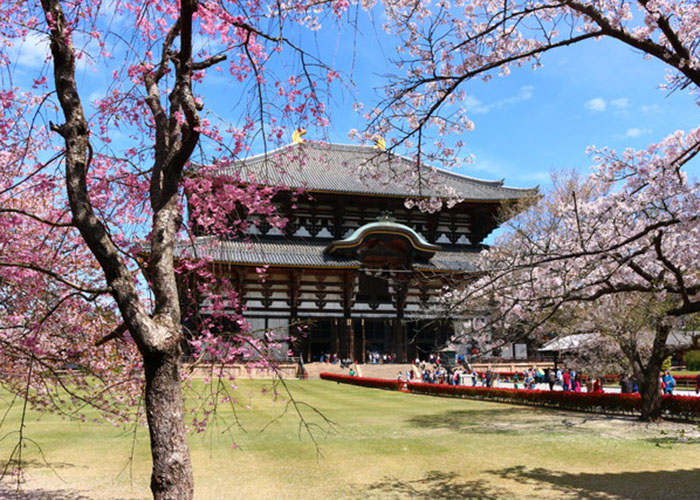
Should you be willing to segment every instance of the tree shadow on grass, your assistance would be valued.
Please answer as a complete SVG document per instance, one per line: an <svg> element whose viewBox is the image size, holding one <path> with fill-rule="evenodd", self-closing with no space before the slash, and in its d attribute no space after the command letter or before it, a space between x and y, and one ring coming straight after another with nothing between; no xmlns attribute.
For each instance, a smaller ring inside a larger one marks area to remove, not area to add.
<svg viewBox="0 0 700 500"><path fill-rule="evenodd" d="M497 421L502 419L506 419L508 414L513 414L505 409L486 409L482 410L465 410L449 411L438 414L430 413L432 414L416 415L406 420L412 426L428 429L439 429L462 430L466 428L471 431L475 426L479 426L485 422Z"/></svg>
<svg viewBox="0 0 700 500"><path fill-rule="evenodd" d="M46 462L36 459L28 459L22 458L22 469L39 468L64 469L77 468L76 464L68 462L60 462L54 461L50 462ZM8 468L8 461L6 460L0 462L0 473L7 468L12 469L17 467L17 463L14 459L10 462ZM81 468L88 468L85 466L81 466Z"/></svg>
<svg viewBox="0 0 700 500"><path fill-rule="evenodd" d="M413 480L401 480L387 476L381 480L366 487L365 491L361 492L359 497L366 498L419 498L442 499L482 499L486 500L504 498L508 498L507 493L482 480L468 481L457 481L458 474L451 472L429 471L421 478Z"/></svg>
<svg viewBox="0 0 700 500"><path fill-rule="evenodd" d="M90 497L82 495L74 491L63 489L41 489L23 490L17 491L16 486L9 483L6 484L0 483L0 499L29 500L90 500Z"/></svg>
<svg viewBox="0 0 700 500"><path fill-rule="evenodd" d="M571 412L538 408L527 408L520 412L505 408L448 411L438 414L416 415L406 420L409 425L426 429L448 429L452 431L489 434L489 433L514 434L525 432L552 432L558 430L576 429L590 422L607 421L614 417L602 415Z"/></svg>
<svg viewBox="0 0 700 500"><path fill-rule="evenodd" d="M606 473L579 473L575 474L538 468L530 469L522 465L488 472L502 478L516 481L535 490L555 491L565 497L589 500L607 498L622 500L663 499L686 500L697 500L700 496L700 469L689 469L670 471L649 471ZM643 467L643 458L640 456L640 466Z"/></svg>

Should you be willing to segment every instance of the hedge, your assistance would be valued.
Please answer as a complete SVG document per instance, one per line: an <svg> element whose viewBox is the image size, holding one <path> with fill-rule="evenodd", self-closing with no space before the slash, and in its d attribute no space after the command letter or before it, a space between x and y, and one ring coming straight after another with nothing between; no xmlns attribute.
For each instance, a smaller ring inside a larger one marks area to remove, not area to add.
<svg viewBox="0 0 700 500"><path fill-rule="evenodd" d="M641 398L638 394L600 393L589 393L566 391L550 391L462 386L410 382L406 383L394 380L367 378L325 373L320 373L321 379L369 387L394 390L405 389L412 393L477 399L518 404L541 406L580 411L617 414L638 414L641 409ZM695 420L700 419L700 397L663 395L661 404L662 410L667 417Z"/></svg>
<svg viewBox="0 0 700 500"><path fill-rule="evenodd" d="M676 382L689 387L695 387L696 380L697 375L676 375L671 372ZM504 372L492 372L497 374L501 377L507 377L511 378L516 375L522 380L523 372L517 372L508 371ZM619 380L619 375L603 375L604 383L609 384L617 383ZM487 372L477 372L477 373L480 378ZM586 376L582 376L582 381L588 380Z"/></svg>
<svg viewBox="0 0 700 500"><path fill-rule="evenodd" d="M394 390L398 390L402 384L397 380L373 378L369 378L329 373L324 372L320 374L320 379L335 381L339 383L347 383L360 386Z"/></svg>
<svg viewBox="0 0 700 500"><path fill-rule="evenodd" d="M696 350L691 350L686 353L684 357L684 361L687 370L691 370L695 371L700 370L700 351Z"/></svg>

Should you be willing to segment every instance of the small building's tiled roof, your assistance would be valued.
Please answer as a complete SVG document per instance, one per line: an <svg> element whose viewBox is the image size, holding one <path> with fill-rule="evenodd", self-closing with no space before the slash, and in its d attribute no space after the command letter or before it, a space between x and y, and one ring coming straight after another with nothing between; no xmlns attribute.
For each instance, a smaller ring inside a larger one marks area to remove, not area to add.
<svg viewBox="0 0 700 500"><path fill-rule="evenodd" d="M244 179L253 174L258 182L270 185L279 185L319 192L366 194L402 197L421 197L458 198L467 201L487 201L496 202L520 199L537 193L537 188L527 189L504 187L502 181L486 181L422 165L419 175L412 161L404 157L378 150L370 146L347 145L320 143L289 144L265 155L254 156L218 170L219 174L235 176L239 175Z"/></svg>
<svg viewBox="0 0 700 500"><path fill-rule="evenodd" d="M344 268L351 269L361 267L361 262L355 259L338 256L330 256L324 253L327 243L319 242L267 239L263 241L221 241L210 238L203 237L195 239L194 243L182 244L175 247L176 258L186 257L207 258L219 263L229 263L233 265L269 265L273 267ZM429 263L416 263L416 269L432 271L473 272L479 271L476 265L479 249L475 249L468 251L458 251L440 250L430 259Z"/></svg>

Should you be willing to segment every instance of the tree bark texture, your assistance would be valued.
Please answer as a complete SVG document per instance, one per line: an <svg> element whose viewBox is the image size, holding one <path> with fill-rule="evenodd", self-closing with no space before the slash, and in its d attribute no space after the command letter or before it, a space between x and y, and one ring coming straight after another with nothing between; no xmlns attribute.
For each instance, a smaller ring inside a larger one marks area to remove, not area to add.
<svg viewBox="0 0 700 500"><path fill-rule="evenodd" d="M640 420L645 421L657 421L661 419L661 399L660 376L662 364L667 353L666 346L668 335L670 331L670 327L660 322L656 325L656 334L653 345L652 351L646 364L643 368L637 375L640 381L641 411Z"/></svg>
<svg viewBox="0 0 700 500"><path fill-rule="evenodd" d="M184 425L184 406L181 389L178 351L167 355L145 357L146 390L145 398L148 423L149 427L153 465L151 480L151 490L155 500L176 500L193 498L194 484L191 464Z"/></svg>
<svg viewBox="0 0 700 500"><path fill-rule="evenodd" d="M179 352L168 355L147 357L145 361L146 383L146 415L148 419L148 428L151 438L151 455L153 459L153 471L151 475L151 491L155 500L176 500L191 498L194 494L194 482L184 426L184 406L180 382Z"/></svg>
<svg viewBox="0 0 700 500"><path fill-rule="evenodd" d="M648 367L649 369L645 371L640 380L641 411L640 420L645 421L658 421L661 417L661 397L659 379L659 374L663 359L657 363L649 363Z"/></svg>

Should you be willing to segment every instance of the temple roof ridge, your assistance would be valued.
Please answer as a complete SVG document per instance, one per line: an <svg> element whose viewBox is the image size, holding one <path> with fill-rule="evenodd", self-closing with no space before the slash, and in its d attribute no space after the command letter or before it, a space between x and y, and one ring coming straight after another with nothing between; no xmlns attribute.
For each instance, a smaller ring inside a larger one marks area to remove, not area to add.
<svg viewBox="0 0 700 500"><path fill-rule="evenodd" d="M473 177L425 164L423 167L434 173L435 178L427 180L428 185L420 188L403 183L408 177L402 169L413 164L411 159L397 153L377 149L371 145L318 142L305 142L301 144L291 143L266 152L235 161L233 165L219 169L221 174L233 174L246 169L263 182L316 191L347 193L363 193L407 197L427 197L448 198L441 184L454 189L456 197L469 201L513 201L537 193L538 188L521 188L504 186L504 180L487 180ZM390 170L386 180L373 175L371 171L362 175L350 175L348 167L355 167L358 171L369 166L381 168L381 164L395 159L401 162L396 164L401 171L397 173ZM269 168L268 159L288 163L282 168Z"/></svg>

